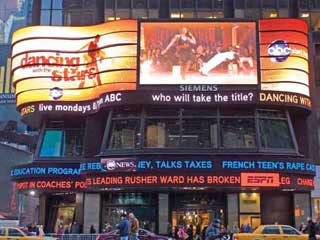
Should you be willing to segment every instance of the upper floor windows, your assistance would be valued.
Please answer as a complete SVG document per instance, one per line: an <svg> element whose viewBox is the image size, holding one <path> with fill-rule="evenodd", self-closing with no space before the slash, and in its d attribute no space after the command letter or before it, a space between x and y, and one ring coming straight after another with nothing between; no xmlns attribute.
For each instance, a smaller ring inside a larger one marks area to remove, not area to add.
<svg viewBox="0 0 320 240"><path fill-rule="evenodd" d="M105 0L105 21L109 21L122 19L137 18L158 18L159 16L159 12L160 0Z"/></svg>
<svg viewBox="0 0 320 240"><path fill-rule="evenodd" d="M96 1L90 0L41 0L40 23L42 25L70 25L74 26L89 25L95 24L96 20L95 7L96 9Z"/></svg>
<svg viewBox="0 0 320 240"><path fill-rule="evenodd" d="M233 109L229 110L217 109L146 109L140 112L135 110L130 114L128 109L121 114L121 110L114 111L111 115L111 123L108 130L108 140L107 149L111 150L130 149L148 149L153 148L160 149L164 148L179 149L213 149L211 150L236 149L246 151L276 149L283 151L296 151L294 134L290 126L291 122L286 112L273 110L239 110Z"/></svg>
<svg viewBox="0 0 320 240"><path fill-rule="evenodd" d="M40 149L39 156L42 157L77 157L82 156L84 131L83 126L79 124L75 124L69 125L65 123L61 122L50 122L46 127L43 134L43 138Z"/></svg>

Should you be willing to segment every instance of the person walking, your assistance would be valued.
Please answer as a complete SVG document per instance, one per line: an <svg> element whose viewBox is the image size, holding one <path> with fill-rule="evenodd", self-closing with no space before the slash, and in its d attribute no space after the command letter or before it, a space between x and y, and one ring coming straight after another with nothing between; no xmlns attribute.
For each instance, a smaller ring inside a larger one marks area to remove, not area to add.
<svg viewBox="0 0 320 240"><path fill-rule="evenodd" d="M206 230L206 232L205 236L206 236L205 240L214 240L219 238L221 234L221 223L220 219L215 218L210 224Z"/></svg>
<svg viewBox="0 0 320 240"><path fill-rule="evenodd" d="M91 225L90 228L90 234L95 234L96 232L95 227L94 229L94 225Z"/></svg>
<svg viewBox="0 0 320 240"><path fill-rule="evenodd" d="M309 240L316 240L316 228L315 224L310 216L309 218L308 216L307 221L306 232L309 236Z"/></svg>
<svg viewBox="0 0 320 240"><path fill-rule="evenodd" d="M126 214L124 214L126 213L122 214L121 218L121 222L120 223L116 225L116 227L119 231L120 236L120 240L128 240L129 238L129 230L130 226L129 221Z"/></svg>
<svg viewBox="0 0 320 240"><path fill-rule="evenodd" d="M133 213L131 213L129 214L130 230L130 240L139 240L138 236L139 232L139 222L138 220Z"/></svg>

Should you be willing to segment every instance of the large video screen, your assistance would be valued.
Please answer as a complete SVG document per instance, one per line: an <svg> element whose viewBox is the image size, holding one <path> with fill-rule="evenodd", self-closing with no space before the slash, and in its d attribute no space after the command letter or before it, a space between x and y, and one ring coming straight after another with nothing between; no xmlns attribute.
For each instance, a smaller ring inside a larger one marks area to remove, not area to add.
<svg viewBox="0 0 320 240"><path fill-rule="evenodd" d="M17 102L18 106L28 102L51 101L85 101L99 98L101 94L121 90L136 90L137 30L137 24L135 20L125 20L123 21L116 21L93 26L75 27L55 27L39 26L23 28L14 33L12 45L12 77L14 86L16 90Z"/></svg>
<svg viewBox="0 0 320 240"><path fill-rule="evenodd" d="M165 85L188 84L212 84L235 85L244 85L257 84L257 63L256 40L256 22L147 22L141 21L140 26L140 85Z"/></svg>
<svg viewBox="0 0 320 240"><path fill-rule="evenodd" d="M309 96L309 77L308 54L308 29L307 24L303 21L295 19L268 19L259 21L260 47L261 81L261 89L264 90L289 92L298 93Z"/></svg>

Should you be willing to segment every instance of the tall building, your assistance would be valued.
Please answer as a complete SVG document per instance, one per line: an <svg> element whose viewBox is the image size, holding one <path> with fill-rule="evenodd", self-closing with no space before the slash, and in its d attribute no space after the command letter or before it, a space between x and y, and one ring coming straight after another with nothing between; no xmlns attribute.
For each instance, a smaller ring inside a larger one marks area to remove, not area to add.
<svg viewBox="0 0 320 240"><path fill-rule="evenodd" d="M13 219L20 219L22 224L25 224L35 220L34 214L30 212L30 208L27 203L28 197L25 197L23 202L22 195L18 196L14 182L10 183L10 177L8 173L13 166L18 164L27 163L32 160L32 151L35 147L36 139L35 133L30 134L26 125L21 122L19 113L16 110L15 98L11 75L11 50L10 46L12 34L17 29L31 24L31 20L32 0L18 0L14 1L1 1L0 8L0 97L0 140L1 166L0 182L2 186L7 186L3 191L0 197L0 218ZM34 206L31 207L34 211Z"/></svg>
<svg viewBox="0 0 320 240"><path fill-rule="evenodd" d="M317 92L318 16L320 12L320 1L276 0L259 1L229 0L105 0L41 0L33 0L32 26L16 31L12 39L12 81L16 91L17 108L23 120L30 127L41 130L33 163L13 168L10 175L22 192L35 191L39 199L39 222L44 225L47 232L56 231L58 224L69 225L74 221L81 223L84 232L88 232L91 224L100 230L119 221L122 212L134 212L143 227L165 235L169 226L193 224L198 229L202 229L214 218L220 218L226 226L249 224L253 226L275 222L297 226L312 214L311 195L318 158L317 123Z"/></svg>

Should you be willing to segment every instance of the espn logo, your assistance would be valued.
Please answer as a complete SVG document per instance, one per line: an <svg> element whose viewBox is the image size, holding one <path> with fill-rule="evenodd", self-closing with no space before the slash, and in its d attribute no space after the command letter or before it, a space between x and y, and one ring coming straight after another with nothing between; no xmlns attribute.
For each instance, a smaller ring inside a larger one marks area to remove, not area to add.
<svg viewBox="0 0 320 240"><path fill-rule="evenodd" d="M279 187L280 185L280 177L278 173L241 173L241 186L256 187Z"/></svg>

